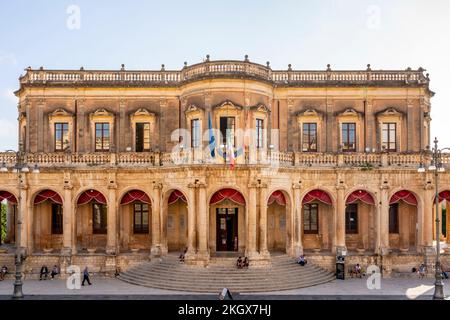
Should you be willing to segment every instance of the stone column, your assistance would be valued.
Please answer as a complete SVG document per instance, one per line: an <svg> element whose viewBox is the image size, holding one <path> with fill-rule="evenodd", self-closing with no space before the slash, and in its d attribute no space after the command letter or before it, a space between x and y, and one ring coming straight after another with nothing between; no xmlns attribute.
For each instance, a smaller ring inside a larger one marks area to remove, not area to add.
<svg viewBox="0 0 450 320"><path fill-rule="evenodd" d="M407 147L407 151L413 151L414 149L414 145L416 134L414 118L414 109L413 101L409 99L407 99ZM422 125L421 123L420 126Z"/></svg>
<svg viewBox="0 0 450 320"><path fill-rule="evenodd" d="M115 254L117 251L117 215L116 192L116 185L109 185L108 187L109 191L107 208L107 239L106 254Z"/></svg>
<svg viewBox="0 0 450 320"><path fill-rule="evenodd" d="M37 105L37 123L36 121L37 129L37 152L44 152L44 141L47 140L44 136L44 132L48 134L49 130L49 128L46 129L48 130L44 130L44 113L43 109L45 108L45 100L43 99L39 99Z"/></svg>
<svg viewBox="0 0 450 320"><path fill-rule="evenodd" d="M16 205L9 202L8 205L7 210L6 236L4 242L7 243L13 243L15 238L15 226L16 226L14 210L18 210L17 209Z"/></svg>
<svg viewBox="0 0 450 320"><path fill-rule="evenodd" d="M450 244L450 202L448 201L446 201L446 243L449 244Z"/></svg>
<svg viewBox="0 0 450 320"><path fill-rule="evenodd" d="M196 208L195 184L192 183L188 185L188 240L187 238L188 251L185 258L187 260L189 260L189 257L195 255L196 253L196 212L195 208Z"/></svg>
<svg viewBox="0 0 450 320"><path fill-rule="evenodd" d="M28 188L26 179L25 174L21 173L19 175L20 185L18 203L17 220L17 224L16 228L17 232L16 239L16 246L24 247L28 248L28 253L31 253L31 243L28 242L31 237L31 228L29 228L29 217L28 198L28 194L27 190Z"/></svg>
<svg viewBox="0 0 450 320"><path fill-rule="evenodd" d="M342 251L346 251L345 234L345 186L343 185L336 186L337 192L337 198L336 211L335 209L336 215L336 222L335 227L336 241L335 246L337 255L341 255Z"/></svg>
<svg viewBox="0 0 450 320"><path fill-rule="evenodd" d="M208 238L207 213L208 213L206 199L206 186L203 182L199 184L198 201L197 209L198 211L198 228L199 238L197 258L202 261L209 261L209 251L207 246L208 242Z"/></svg>
<svg viewBox="0 0 450 320"><path fill-rule="evenodd" d="M379 226L377 230L378 248L378 254L385 255L389 253L389 200L388 196L389 186L386 184L382 184L380 187L380 196L381 204L377 207L379 208L378 212L378 216Z"/></svg>
<svg viewBox="0 0 450 320"><path fill-rule="evenodd" d="M158 182L153 184L154 192L154 199L152 209L152 236L151 257L157 257L161 255L161 241L160 234L161 236L160 222L161 200L161 194L162 184Z"/></svg>
<svg viewBox="0 0 450 320"><path fill-rule="evenodd" d="M438 206L440 207L438 207L439 215L440 227L439 234L439 238L440 240L444 240L442 230L443 216L442 212L443 208L443 202L441 201Z"/></svg>
<svg viewBox="0 0 450 320"><path fill-rule="evenodd" d="M72 234L73 230L72 229L72 220L74 219L72 199L72 185L64 185L64 191L63 214L63 247L61 250L61 254L67 255L71 255L73 245L72 240L73 239Z"/></svg>
<svg viewBox="0 0 450 320"><path fill-rule="evenodd" d="M422 224L423 232L423 245L425 252L431 253L433 250L433 228L434 224L433 219L433 195L434 191L432 185L425 185L424 198L423 219Z"/></svg>
<svg viewBox="0 0 450 320"><path fill-rule="evenodd" d="M262 258L269 258L270 256L268 249L267 242L267 183L262 183L259 188L260 192L259 207L260 207L259 224L259 252Z"/></svg>
<svg viewBox="0 0 450 320"><path fill-rule="evenodd" d="M303 252L302 242L303 230L302 214L301 195L301 183L294 183L292 187L293 189L293 206L292 206L294 225L294 251L295 257L299 257Z"/></svg>
<svg viewBox="0 0 450 320"><path fill-rule="evenodd" d="M246 255L249 259L253 258L257 255L256 248L256 191L257 191L255 182L251 182L248 186L249 194L249 201L247 211L247 217L248 225L247 236Z"/></svg>

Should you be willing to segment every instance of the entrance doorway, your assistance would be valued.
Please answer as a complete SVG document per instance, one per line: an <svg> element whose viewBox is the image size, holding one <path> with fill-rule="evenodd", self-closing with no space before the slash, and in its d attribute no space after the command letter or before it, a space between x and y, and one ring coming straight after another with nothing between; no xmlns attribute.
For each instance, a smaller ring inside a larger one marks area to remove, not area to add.
<svg viewBox="0 0 450 320"><path fill-rule="evenodd" d="M216 208L216 227L217 233L216 238L217 246L216 251L238 251L238 208Z"/></svg>

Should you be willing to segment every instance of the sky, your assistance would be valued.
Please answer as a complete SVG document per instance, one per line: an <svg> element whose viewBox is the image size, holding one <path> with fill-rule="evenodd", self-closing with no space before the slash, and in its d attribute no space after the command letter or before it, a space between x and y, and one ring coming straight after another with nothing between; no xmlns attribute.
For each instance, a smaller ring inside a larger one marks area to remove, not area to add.
<svg viewBox="0 0 450 320"><path fill-rule="evenodd" d="M295 0L289 1L260 0L156 1L130 0L126 1L38 0L0 0L0 151L17 148L17 100L13 93L19 86L18 79L26 67L57 69L119 69L122 62L129 69L159 69L163 63L167 69L182 69L184 60L191 64L201 62L208 53L212 59L243 59L246 53L251 61L263 64L269 60L273 69L286 69L289 63L296 69L313 69L324 70L329 63L333 69L365 69L369 62L373 69L388 69L425 68L431 77L430 88L437 94L432 99L432 137L437 136L440 142L439 147L450 147L448 121L450 114L450 98L449 81L445 79L450 76L450 0L327 0L313 1Z"/></svg>

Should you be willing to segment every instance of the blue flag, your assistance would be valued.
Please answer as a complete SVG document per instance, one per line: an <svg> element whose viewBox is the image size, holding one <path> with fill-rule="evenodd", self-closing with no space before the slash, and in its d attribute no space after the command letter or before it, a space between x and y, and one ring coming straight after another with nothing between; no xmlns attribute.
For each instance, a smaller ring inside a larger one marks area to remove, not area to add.
<svg viewBox="0 0 450 320"><path fill-rule="evenodd" d="M212 122L211 115L212 114L208 113L208 121L209 139L209 144L211 157L215 158L215 139L212 127Z"/></svg>

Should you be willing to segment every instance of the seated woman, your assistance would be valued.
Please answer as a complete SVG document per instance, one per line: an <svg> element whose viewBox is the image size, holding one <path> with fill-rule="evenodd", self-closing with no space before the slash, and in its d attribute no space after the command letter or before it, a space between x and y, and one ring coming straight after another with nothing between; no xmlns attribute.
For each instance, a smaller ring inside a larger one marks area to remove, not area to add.
<svg viewBox="0 0 450 320"><path fill-rule="evenodd" d="M243 262L241 257L239 256L236 263L237 268L239 268L239 269L243 268Z"/></svg>
<svg viewBox="0 0 450 320"><path fill-rule="evenodd" d="M355 272L356 276L361 278L362 277L361 270L361 266L358 264L356 264L355 268Z"/></svg>
<svg viewBox="0 0 450 320"><path fill-rule="evenodd" d="M8 269L6 265L3 265L0 272L0 281L4 280L5 275L8 273Z"/></svg>
<svg viewBox="0 0 450 320"><path fill-rule="evenodd" d="M305 259L304 255L301 255L298 259L297 263L301 265L301 266L305 266L307 264L307 260Z"/></svg>
<svg viewBox="0 0 450 320"><path fill-rule="evenodd" d="M53 280L56 274L57 276L59 273L59 267L58 269L57 265L54 265L51 272L51 279Z"/></svg>
<svg viewBox="0 0 450 320"><path fill-rule="evenodd" d="M243 266L244 268L248 268L249 266L249 261L248 257L245 257L243 262Z"/></svg>
<svg viewBox="0 0 450 320"><path fill-rule="evenodd" d="M184 252L180 254L179 259L179 261L183 263L184 261L185 263L185 255L187 252L187 248L185 248Z"/></svg>

